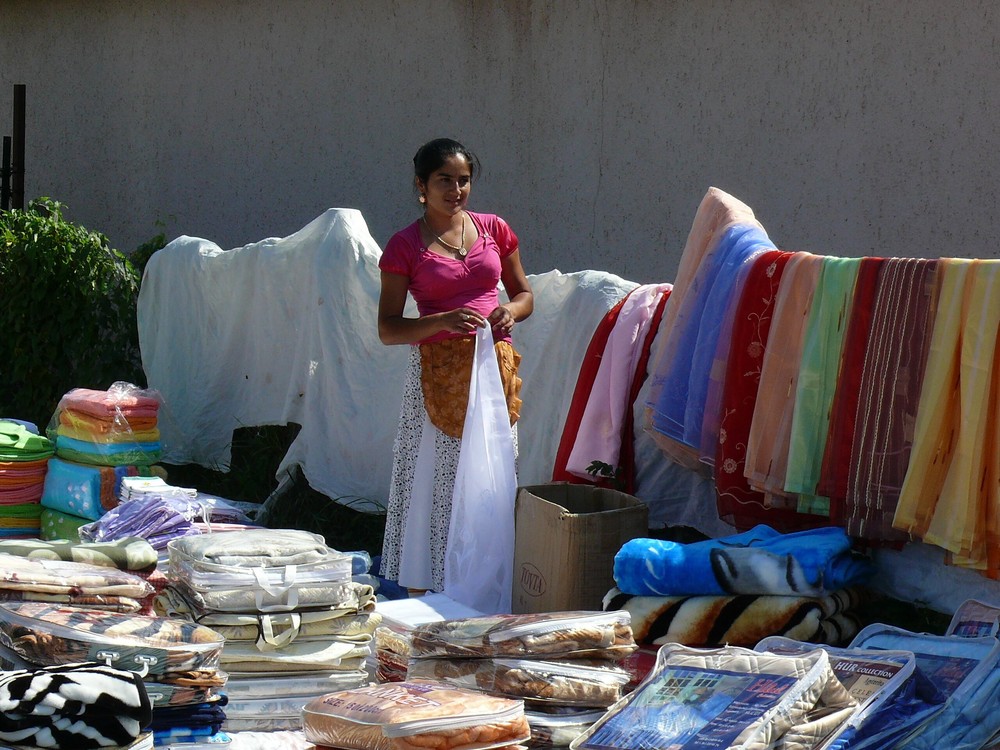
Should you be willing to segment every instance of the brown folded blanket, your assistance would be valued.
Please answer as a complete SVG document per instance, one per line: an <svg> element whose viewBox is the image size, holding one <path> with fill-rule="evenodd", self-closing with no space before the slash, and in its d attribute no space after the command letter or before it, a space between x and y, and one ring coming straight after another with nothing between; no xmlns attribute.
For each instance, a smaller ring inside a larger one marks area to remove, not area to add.
<svg viewBox="0 0 1000 750"><path fill-rule="evenodd" d="M682 596L664 597L628 595L613 587L604 598L604 610L624 610L630 613L634 638L639 645L657 645L675 643L696 647L713 647L727 644L751 647L767 636L780 635L805 642L841 645L848 643L860 629L860 623L853 611L872 596L865 588L846 588L822 597L767 596L753 595L721 596Z"/></svg>

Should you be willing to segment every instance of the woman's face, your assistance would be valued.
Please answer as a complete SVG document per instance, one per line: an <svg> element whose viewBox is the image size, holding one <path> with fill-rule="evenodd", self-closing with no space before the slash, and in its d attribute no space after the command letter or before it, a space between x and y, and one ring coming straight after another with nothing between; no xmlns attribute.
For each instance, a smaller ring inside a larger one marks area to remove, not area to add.
<svg viewBox="0 0 1000 750"><path fill-rule="evenodd" d="M455 154L448 157L440 168L431 173L424 184L418 178L418 187L426 198L425 206L428 211L446 215L454 215L464 209L471 191L472 177L472 167L463 156Z"/></svg>

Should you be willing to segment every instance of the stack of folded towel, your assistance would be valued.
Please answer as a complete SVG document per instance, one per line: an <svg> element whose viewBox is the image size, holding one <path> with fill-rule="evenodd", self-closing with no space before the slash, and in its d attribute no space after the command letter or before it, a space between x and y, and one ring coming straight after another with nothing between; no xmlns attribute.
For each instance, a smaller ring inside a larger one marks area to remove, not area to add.
<svg viewBox="0 0 1000 750"><path fill-rule="evenodd" d="M615 586L604 598L605 610L623 609L630 613L636 642L643 645L675 643L706 648L726 644L751 647L764 637L781 635L803 641L839 645L849 643L860 627L854 612L872 596L864 586L872 571L871 562L851 552L850 540L842 529L831 527L784 534L762 525L742 534L687 544L651 539L634 539L624 544L614 559Z"/></svg>
<svg viewBox="0 0 1000 750"><path fill-rule="evenodd" d="M62 397L46 431L55 448L55 455L50 461L40 502L45 509L42 516L41 536L45 539L65 538L77 540L79 526L96 519L118 504L120 483L125 476L154 476L161 451L157 422L159 406L158 393L119 381L106 391L81 388L72 389Z"/></svg>
<svg viewBox="0 0 1000 750"><path fill-rule="evenodd" d="M48 438L39 434L34 425L18 420L0 419L0 538L38 538L40 525L42 489L49 461L54 452L54 447Z"/></svg>

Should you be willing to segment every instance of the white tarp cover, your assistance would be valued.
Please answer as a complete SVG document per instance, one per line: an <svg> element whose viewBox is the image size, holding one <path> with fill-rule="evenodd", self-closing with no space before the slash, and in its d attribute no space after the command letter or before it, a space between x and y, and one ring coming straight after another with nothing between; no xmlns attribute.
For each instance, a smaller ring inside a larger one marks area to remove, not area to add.
<svg viewBox="0 0 1000 750"><path fill-rule="evenodd" d="M312 489L344 503L367 498L373 511L385 506L408 347L381 345L376 334L380 251L359 210L331 208L294 234L226 250L207 240L182 235L154 254L147 264L138 300L138 326L143 365L149 385L163 397L159 422L165 464L194 464L229 471L233 433L237 428L295 423L302 427L277 470L279 478L297 464ZM594 331L605 314L637 284L605 272L590 270L567 274L555 270L528 277L535 295L535 314L514 329L514 344L522 355L523 409L519 423L518 483L528 485L549 482L579 370ZM715 538L731 534L734 529L717 518L712 480L669 461L643 429L649 380L635 401L636 495L650 507L649 526L689 525ZM886 593L951 612L968 597L1000 602L1000 584L974 572L944 566L937 548L915 543L901 553L881 552L873 584ZM526 267L538 264L537 251L524 248ZM662 338L662 329L653 344L653 357Z"/></svg>

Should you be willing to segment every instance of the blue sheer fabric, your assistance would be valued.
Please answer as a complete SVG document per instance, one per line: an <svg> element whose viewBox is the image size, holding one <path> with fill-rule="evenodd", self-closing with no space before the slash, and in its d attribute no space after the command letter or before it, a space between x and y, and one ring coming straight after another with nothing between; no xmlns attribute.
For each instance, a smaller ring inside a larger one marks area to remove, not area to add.
<svg viewBox="0 0 1000 750"><path fill-rule="evenodd" d="M731 301L735 295L743 266L761 252L776 249L764 231L756 226L737 225L730 228L720 238L718 248L705 258L674 320L674 324L664 344L665 350L661 363L662 371L653 375L657 382L659 395L652 407L652 426L658 432L676 441L697 449L701 446L701 434L710 373L721 333L725 327L726 314L731 312Z"/></svg>

